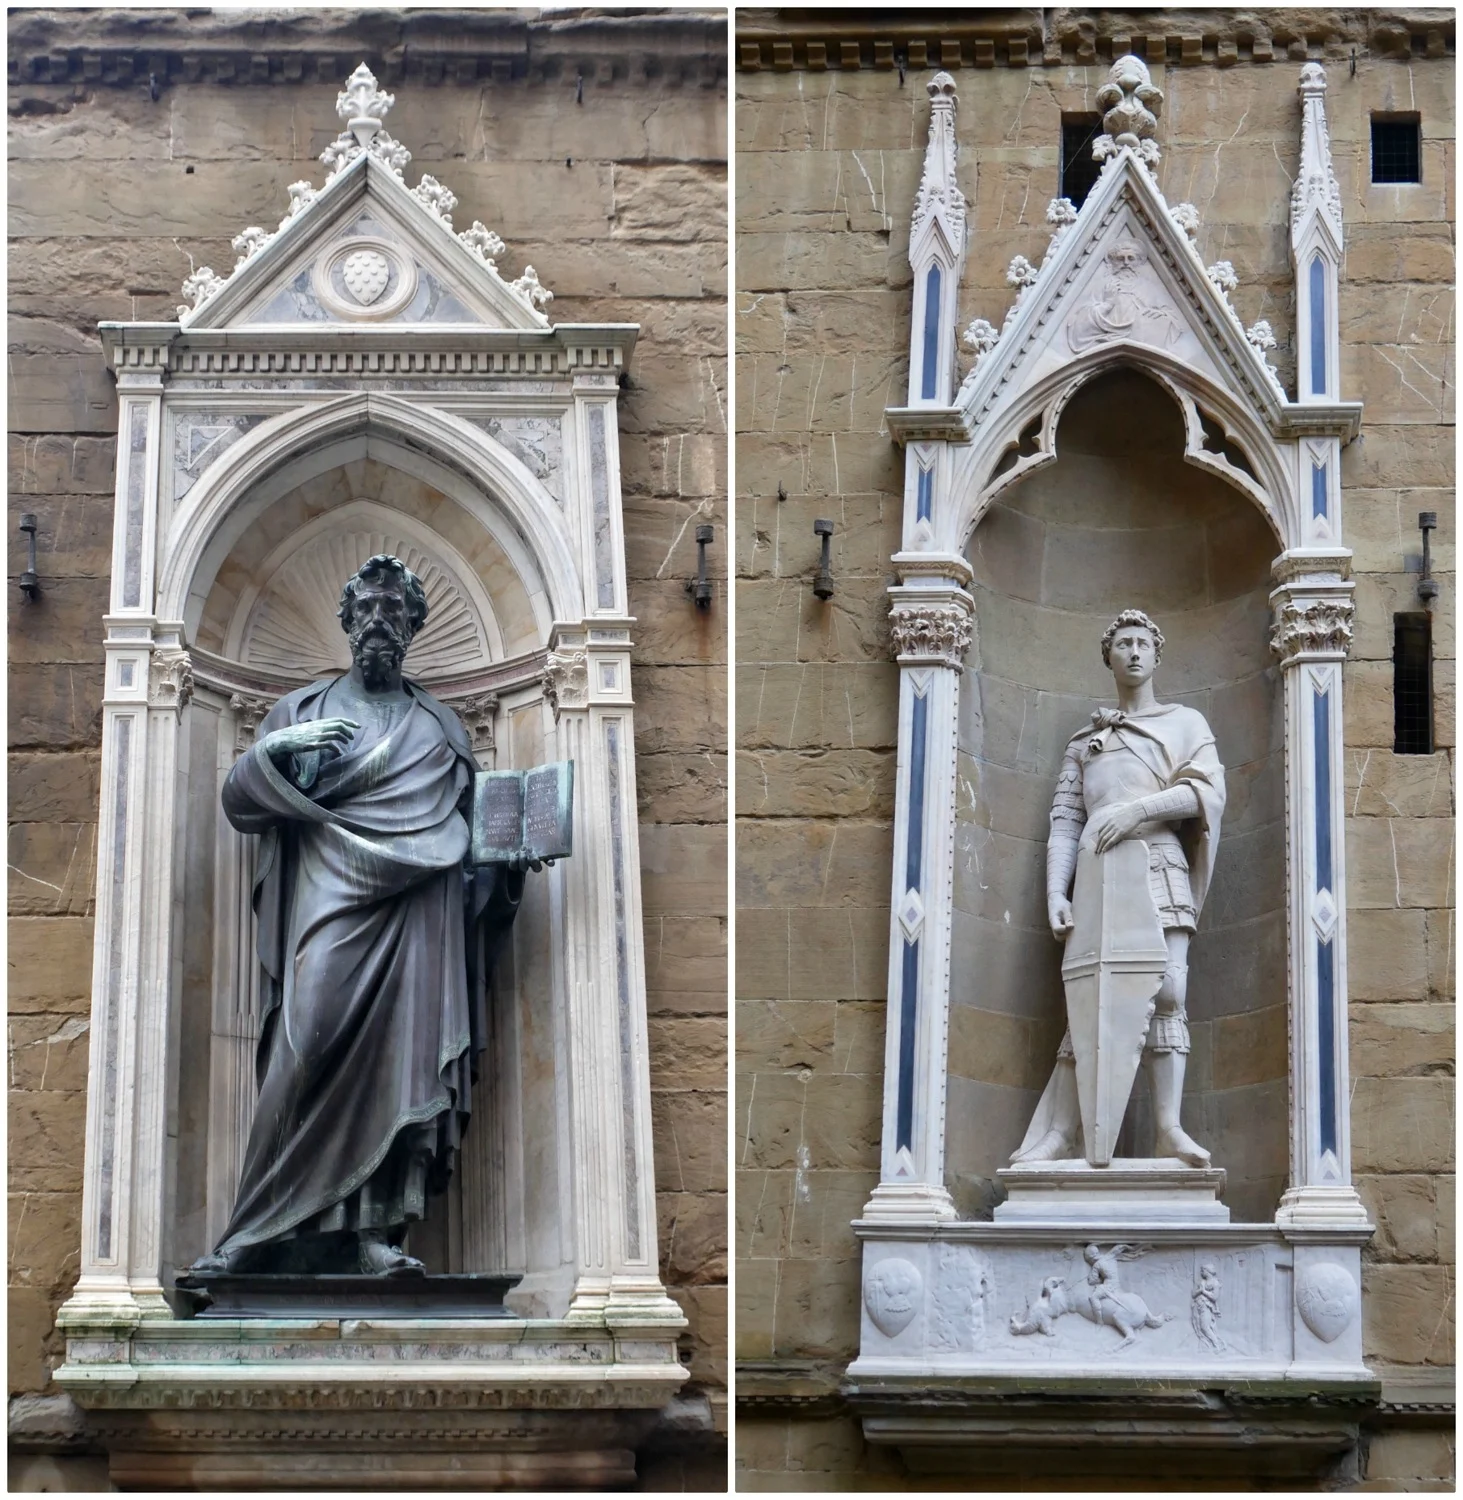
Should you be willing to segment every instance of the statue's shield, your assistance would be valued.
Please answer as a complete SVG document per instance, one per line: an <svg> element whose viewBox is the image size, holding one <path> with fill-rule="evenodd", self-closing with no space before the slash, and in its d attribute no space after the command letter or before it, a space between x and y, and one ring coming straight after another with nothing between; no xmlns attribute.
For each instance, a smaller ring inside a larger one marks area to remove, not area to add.
<svg viewBox="0 0 1463 1500"><path fill-rule="evenodd" d="M1067 939L1062 968L1087 1161L1096 1167L1109 1165L1132 1088L1168 957L1164 936L1149 890L1147 844L1127 839L1100 855L1084 845L1079 851L1073 894L1074 926Z"/></svg>

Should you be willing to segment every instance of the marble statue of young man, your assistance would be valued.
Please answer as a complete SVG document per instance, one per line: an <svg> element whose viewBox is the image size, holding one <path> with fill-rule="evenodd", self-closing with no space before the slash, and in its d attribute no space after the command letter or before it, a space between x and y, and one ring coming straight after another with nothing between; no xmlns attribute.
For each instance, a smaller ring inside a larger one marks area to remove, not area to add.
<svg viewBox="0 0 1463 1500"><path fill-rule="evenodd" d="M1224 774L1208 724L1194 708L1158 702L1151 681L1165 642L1156 624L1140 610L1124 610L1102 637L1102 657L1114 676L1119 707L1099 710L1066 747L1051 810L1046 883L1050 929L1069 949L1064 967L1069 1019L1093 1003L1094 987L1106 980L1124 982L1138 1004L1138 1030L1124 1083L1098 1102L1092 1117L1107 1141L1114 1139L1128 1100L1137 1045L1150 1083L1156 1124L1155 1156L1206 1167L1210 1155L1181 1128L1180 1110L1190 1037L1185 1007L1188 945L1210 884L1225 798ZM1070 1025L1053 1073L1013 1163L1071 1159L1085 1127ZM1099 934L1124 925L1131 932L1146 923L1155 936L1150 982L1145 982L1141 962L1113 960L1114 944ZM1135 876L1126 887L1111 888L1112 868L1100 869L1109 852L1130 839L1147 846L1146 875L1137 856L1126 861ZM1088 932L1098 932L1088 975L1072 959L1074 931L1085 916ZM1101 914L1074 912L1073 899L1085 891L1087 900L1105 904ZM1085 1155L1095 1165L1105 1165L1110 1156L1086 1140ZM1081 859L1093 873L1073 885ZM1152 1016L1143 1038L1143 1014Z"/></svg>
<svg viewBox="0 0 1463 1500"><path fill-rule="evenodd" d="M397 558L378 554L345 584L338 613L350 640L351 670L283 696L260 725L255 744L232 768L222 792L224 812L236 830L261 836L254 893L263 998L257 1068L259 1095L232 1217L216 1250L190 1268L194 1274L270 1270L419 1274L424 1266L399 1248L407 1225L425 1216L427 1195L445 1186L468 1118L473 1071L486 1034L486 984L493 942L511 921L523 888L522 868L465 866L470 846L466 810L476 768L466 731L453 711L401 675L404 654L428 614L421 582Z"/></svg>

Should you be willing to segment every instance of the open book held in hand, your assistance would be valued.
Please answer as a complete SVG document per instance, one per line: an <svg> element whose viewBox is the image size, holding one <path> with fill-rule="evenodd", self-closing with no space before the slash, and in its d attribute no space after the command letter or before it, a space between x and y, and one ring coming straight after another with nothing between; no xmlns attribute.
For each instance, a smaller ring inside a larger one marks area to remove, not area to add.
<svg viewBox="0 0 1463 1500"><path fill-rule="evenodd" d="M524 858L532 862L549 862L572 855L572 829L574 764L572 760L551 763L530 769L477 772L475 781L471 821L471 862L475 865L505 863Z"/></svg>

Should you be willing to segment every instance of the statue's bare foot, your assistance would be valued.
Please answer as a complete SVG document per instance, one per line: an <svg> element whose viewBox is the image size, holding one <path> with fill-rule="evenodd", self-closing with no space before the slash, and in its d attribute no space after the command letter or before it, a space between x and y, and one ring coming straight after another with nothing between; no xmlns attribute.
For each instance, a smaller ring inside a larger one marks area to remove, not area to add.
<svg viewBox="0 0 1463 1500"><path fill-rule="evenodd" d="M389 1244L384 1235L377 1232L361 1232L359 1239L359 1264L363 1274L390 1276L408 1276L425 1275L425 1267L423 1262L406 1254L400 1247Z"/></svg>
<svg viewBox="0 0 1463 1500"><path fill-rule="evenodd" d="M1074 1144L1071 1138L1059 1128L1054 1128L1049 1131L1027 1151L1016 1154L1011 1159L1013 1164L1068 1159L1074 1154Z"/></svg>
<svg viewBox="0 0 1463 1500"><path fill-rule="evenodd" d="M1160 1157L1176 1157L1189 1166L1200 1168L1209 1166L1211 1159L1210 1153L1194 1141L1179 1126L1159 1133L1156 1143L1155 1156Z"/></svg>

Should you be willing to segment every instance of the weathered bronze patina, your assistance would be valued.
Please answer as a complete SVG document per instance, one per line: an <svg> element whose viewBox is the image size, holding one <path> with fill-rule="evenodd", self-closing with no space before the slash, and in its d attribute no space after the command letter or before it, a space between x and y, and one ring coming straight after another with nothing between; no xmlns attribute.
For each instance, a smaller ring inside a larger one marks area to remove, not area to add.
<svg viewBox="0 0 1463 1500"><path fill-rule="evenodd" d="M313 683L278 700L225 782L222 807L235 829L261 837L254 894L262 985L262 1028L257 1057L259 1096L232 1217L217 1248L191 1268L192 1277L249 1272L421 1274L424 1264L399 1248L408 1224L427 1216L429 1197L446 1186L469 1117L473 1076L486 1034L486 997L494 949L516 913L529 855L489 865L472 865L467 813L476 769L466 731L454 712L401 674L404 654L428 614L423 586L398 558L378 554L346 583L338 611L352 648L349 674Z"/></svg>

